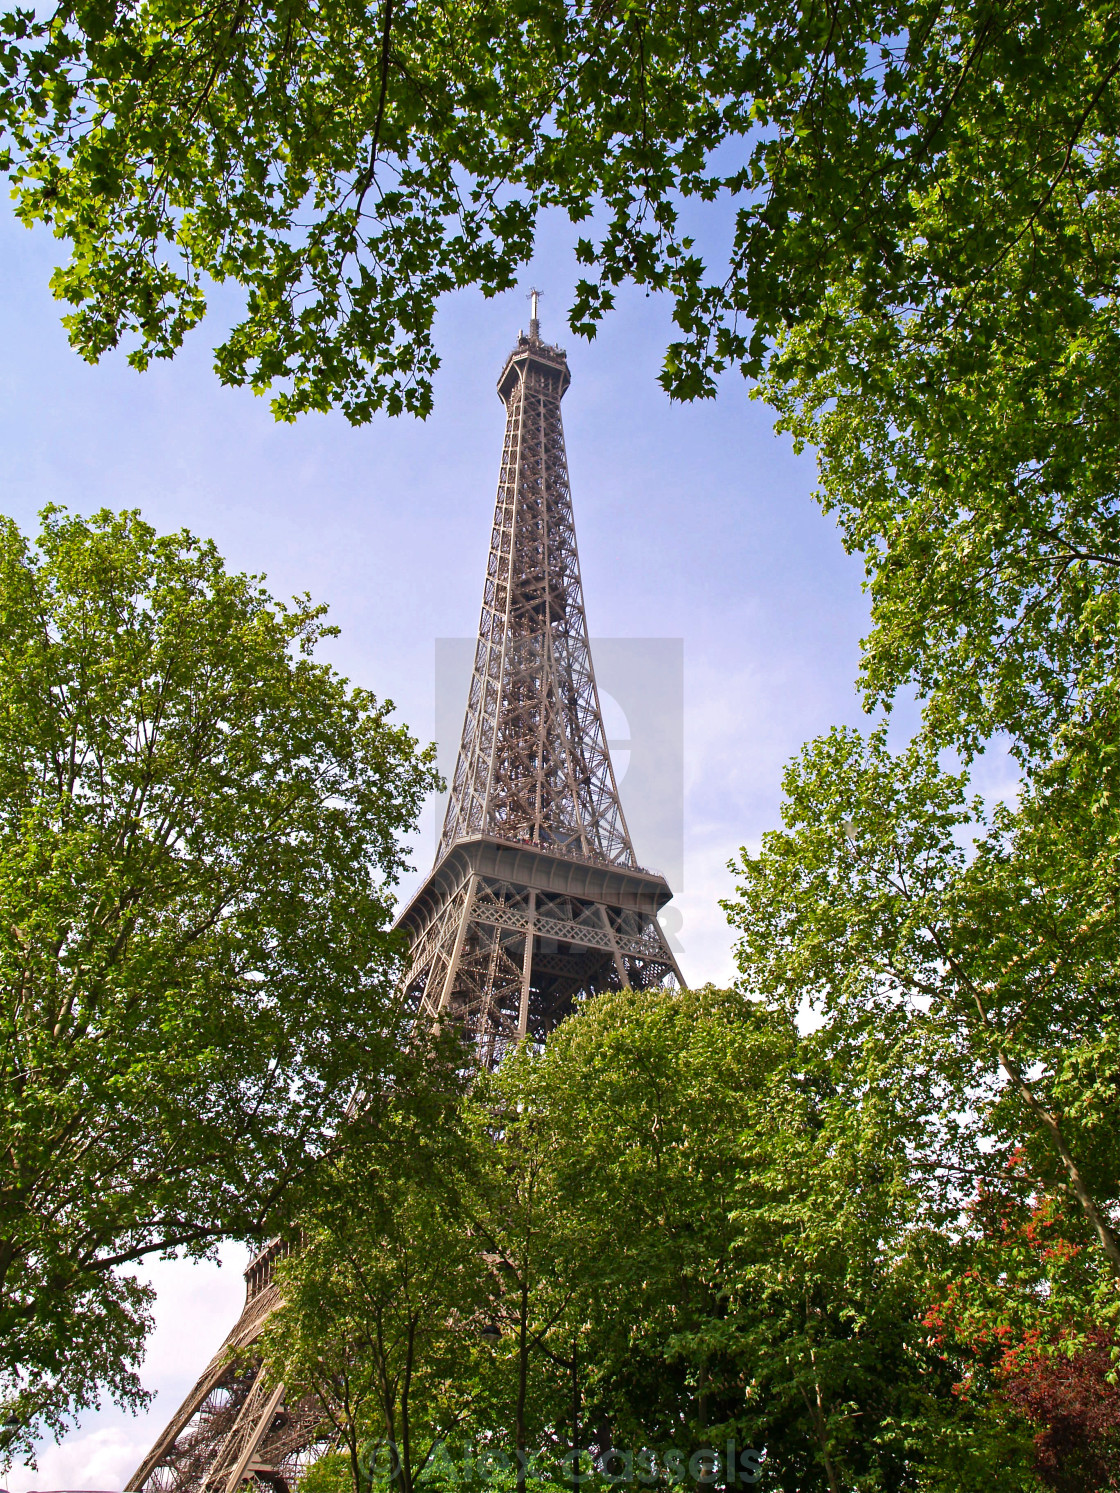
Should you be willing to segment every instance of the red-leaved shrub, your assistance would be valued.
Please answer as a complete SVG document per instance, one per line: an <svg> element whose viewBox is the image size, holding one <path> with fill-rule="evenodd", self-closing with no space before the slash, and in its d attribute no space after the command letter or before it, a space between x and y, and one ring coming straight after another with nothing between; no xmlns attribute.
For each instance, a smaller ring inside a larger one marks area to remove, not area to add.
<svg viewBox="0 0 1120 1493"><path fill-rule="evenodd" d="M1120 1488L1120 1385L1109 1381L1120 1366L1112 1355L1118 1338L1103 1327L1088 1333L1078 1345L1059 1345L1047 1353L1017 1354L1014 1370L1005 1376L1001 1390L1003 1397L1039 1428L1035 1436L1036 1468L1040 1479L1057 1493L1099 1493Z"/></svg>

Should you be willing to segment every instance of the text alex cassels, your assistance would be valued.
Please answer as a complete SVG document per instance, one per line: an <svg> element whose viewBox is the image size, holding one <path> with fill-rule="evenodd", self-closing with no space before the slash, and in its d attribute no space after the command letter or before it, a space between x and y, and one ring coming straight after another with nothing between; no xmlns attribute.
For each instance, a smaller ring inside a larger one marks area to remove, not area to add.
<svg viewBox="0 0 1120 1493"><path fill-rule="evenodd" d="M437 1442L416 1481L421 1483L434 1480L438 1474L453 1474L457 1480L469 1480L473 1476L486 1483L514 1470L516 1463L527 1478L578 1485L596 1478L615 1486L681 1485L687 1478L697 1484L730 1487L759 1481L764 1453L750 1448L738 1451L733 1439L721 1450L704 1446L689 1453L675 1448L659 1451L648 1448L625 1450L616 1448L594 1457L588 1450L573 1450L558 1455L550 1451L518 1449L512 1455L499 1446L449 1448L446 1442ZM364 1446L359 1459L366 1476L394 1476L401 1464L395 1442L372 1440Z"/></svg>

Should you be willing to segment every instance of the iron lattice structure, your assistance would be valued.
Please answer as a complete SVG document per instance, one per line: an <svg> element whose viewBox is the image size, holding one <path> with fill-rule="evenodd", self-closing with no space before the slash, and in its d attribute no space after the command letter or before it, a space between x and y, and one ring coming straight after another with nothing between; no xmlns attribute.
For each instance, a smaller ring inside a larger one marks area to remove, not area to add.
<svg viewBox="0 0 1120 1493"><path fill-rule="evenodd" d="M435 866L398 921L412 936L412 954L403 989L419 1016L459 1022L479 1068L494 1066L519 1039L541 1042L579 998L606 990L683 983L656 916L672 894L663 877L638 867L622 809L605 733L587 633L560 408L570 377L564 351L541 342L534 295L533 319L504 366L497 388L508 415L476 653L459 753ZM322 1446L322 1419L313 1404L289 1404L282 1384L270 1383L249 1351L278 1300L271 1265L285 1247L274 1242L249 1266L245 1307L236 1325L127 1486L129 1493L232 1493L247 1479L287 1493Z"/></svg>
<svg viewBox="0 0 1120 1493"><path fill-rule="evenodd" d="M126 1487L148 1493L234 1493L247 1479L281 1493L296 1487L302 1470L325 1449L321 1411L313 1402L288 1401L283 1383L269 1381L250 1351L280 1297L271 1273L274 1262L288 1252L288 1245L275 1240L256 1256L245 1273L246 1299L241 1316Z"/></svg>
<svg viewBox="0 0 1120 1493"><path fill-rule="evenodd" d="M672 894L663 878L637 866L611 762L588 638L561 415L561 400L571 380L564 352L541 341L535 307L528 337L521 335L499 378L498 391L506 407L506 430L477 642L460 747L434 870L400 917L413 939L405 993L421 1012L462 1026L479 1067L495 1066L512 1044L527 1038L539 1043L579 998L608 989L683 982L656 915Z"/></svg>

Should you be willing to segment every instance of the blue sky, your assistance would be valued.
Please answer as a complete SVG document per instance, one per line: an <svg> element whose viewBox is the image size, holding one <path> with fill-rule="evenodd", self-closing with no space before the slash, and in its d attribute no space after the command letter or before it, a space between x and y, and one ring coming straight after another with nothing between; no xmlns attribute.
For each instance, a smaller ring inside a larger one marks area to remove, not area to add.
<svg viewBox="0 0 1120 1493"><path fill-rule="evenodd" d="M626 293L592 345L567 335L563 319L576 268L560 225L548 224L520 289L489 303L468 292L441 302L436 328L442 366L428 422L384 418L355 431L340 417L308 416L294 427L274 423L266 400L220 387L209 366L226 299L177 360L137 376L117 354L91 369L68 348L47 284L57 245L42 229L31 233L0 215L3 270L0 507L30 533L47 501L87 514L100 506L137 508L161 531L183 527L214 539L231 567L266 573L274 595L310 591L343 630L327 654L351 679L395 700L400 714L425 741L433 735L435 639L472 635L477 619L504 419L494 384L514 337L529 318L523 291L540 285L542 334L567 348L573 380L563 410L591 638L680 638L684 644L685 856L679 906L682 969L691 984L731 978L730 939L716 900L731 889L727 858L777 822L782 765L808 737L861 715L853 684L867 614L859 560L845 556L835 526L812 503L813 458L796 456L739 377L727 377L716 402L672 406L655 380L670 326L667 306L638 292ZM13 1493L35 1488L119 1488L232 1323L240 1304L242 1250L230 1247L224 1267L159 1263L157 1329L143 1375L157 1396L148 1418L132 1420L111 1410L88 1415L63 1447L44 1449L38 1473L18 1468L6 1480ZM434 807L416 837L415 865L423 873L433 853Z"/></svg>

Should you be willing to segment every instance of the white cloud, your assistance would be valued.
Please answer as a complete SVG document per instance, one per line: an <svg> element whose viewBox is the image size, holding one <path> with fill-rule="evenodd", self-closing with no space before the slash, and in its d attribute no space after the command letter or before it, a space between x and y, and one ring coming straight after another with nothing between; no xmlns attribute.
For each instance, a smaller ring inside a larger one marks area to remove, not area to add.
<svg viewBox="0 0 1120 1493"><path fill-rule="evenodd" d="M38 1457L39 1467L35 1473L25 1468L14 1469L8 1478L9 1493L23 1493L35 1489L83 1489L120 1490L147 1450L144 1430L131 1426L107 1426L74 1433L63 1444L46 1447Z"/></svg>
<svg viewBox="0 0 1120 1493"><path fill-rule="evenodd" d="M241 1270L247 1253L242 1246L228 1245L221 1251L221 1261L154 1260L141 1274L156 1286L155 1325L140 1375L146 1388L154 1393L147 1411L133 1417L110 1404L86 1413L60 1446L45 1442L37 1452L37 1470L24 1465L14 1466L4 1479L9 1493L64 1489L121 1490L237 1319L245 1298Z"/></svg>

